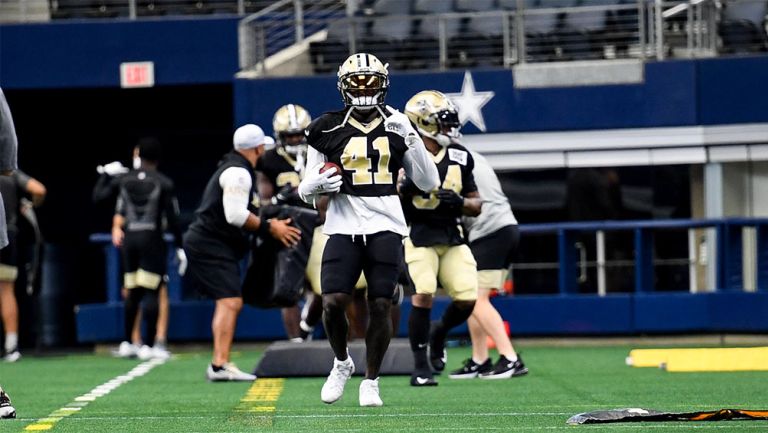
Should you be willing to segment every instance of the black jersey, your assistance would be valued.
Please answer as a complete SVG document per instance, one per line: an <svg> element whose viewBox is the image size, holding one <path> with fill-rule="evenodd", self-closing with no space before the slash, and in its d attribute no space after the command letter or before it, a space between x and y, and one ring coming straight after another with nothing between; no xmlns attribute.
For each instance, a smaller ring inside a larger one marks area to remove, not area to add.
<svg viewBox="0 0 768 433"><path fill-rule="evenodd" d="M403 205L406 217L411 226L410 235L411 240L415 246L456 245L466 242L460 225L461 209L447 207L439 201L433 192L428 194L418 194L403 200ZM474 161L468 150L459 144L451 144L433 157L437 166L441 184L440 188L453 190L460 195L465 196L478 190L473 175Z"/></svg>
<svg viewBox="0 0 768 433"><path fill-rule="evenodd" d="M256 170L264 174L272 184L276 191L289 184L297 188L301 180L300 175L296 170L296 160L281 147L278 147L265 152L259 159L256 166Z"/></svg>
<svg viewBox="0 0 768 433"><path fill-rule="evenodd" d="M125 218L125 231L127 236L135 232L154 232L161 238L165 221L169 230L174 234L176 245L181 246L181 234L178 221L179 211L178 203L174 194L174 185L170 179L156 170L138 169L126 174L119 179L119 193L116 206L116 212Z"/></svg>
<svg viewBox="0 0 768 433"><path fill-rule="evenodd" d="M388 196L397 194L396 188L397 174L402 165L403 157L407 149L404 139L396 134L384 131L384 118L379 116L366 125L347 115L347 111L327 113L315 120L306 130L308 144L326 156L327 160L342 167L342 182L341 193L357 196Z"/></svg>
<svg viewBox="0 0 768 433"><path fill-rule="evenodd" d="M186 243L199 251L219 257L241 259L248 251L250 247L250 233L241 227L236 227L227 222L223 205L223 190L219 183L221 174L230 167L241 167L247 170L251 177L251 186L250 197L256 197L253 168L248 160L238 152L232 150L222 158L216 171L209 180L203 193L200 205L195 212L195 219L190 225L186 237ZM254 213L259 212L251 203L248 209Z"/></svg>

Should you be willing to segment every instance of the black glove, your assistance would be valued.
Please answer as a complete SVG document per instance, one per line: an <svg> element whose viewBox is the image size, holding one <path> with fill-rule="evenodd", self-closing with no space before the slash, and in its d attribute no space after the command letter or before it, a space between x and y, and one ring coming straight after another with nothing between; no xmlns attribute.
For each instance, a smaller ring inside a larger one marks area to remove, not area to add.
<svg viewBox="0 0 768 433"><path fill-rule="evenodd" d="M287 204L289 205L299 203L301 200L295 188L290 184L289 184L282 187L272 199L272 203L278 205Z"/></svg>
<svg viewBox="0 0 768 433"><path fill-rule="evenodd" d="M440 188L436 194L441 203L448 207L452 209L462 209L464 202L464 198L458 194L453 190Z"/></svg>

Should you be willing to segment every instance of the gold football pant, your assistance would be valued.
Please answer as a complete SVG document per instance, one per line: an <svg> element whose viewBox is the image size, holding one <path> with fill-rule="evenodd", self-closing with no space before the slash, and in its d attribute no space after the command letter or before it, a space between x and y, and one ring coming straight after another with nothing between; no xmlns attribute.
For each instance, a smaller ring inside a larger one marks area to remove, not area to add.
<svg viewBox="0 0 768 433"><path fill-rule="evenodd" d="M405 256L408 267L409 273L414 283L416 294L434 295L437 291L438 281L452 299L458 301L471 301L477 299L478 281L477 266L471 251L467 245L438 245L427 247L415 247L409 237L405 242Z"/></svg>
<svg viewBox="0 0 768 433"><path fill-rule="evenodd" d="M321 269L323 253L324 249L329 237L322 232L323 227L318 225L313 234L312 243L305 273L305 277L309 282L314 293L320 295L321 293ZM367 284L364 276L362 272L355 286L355 289L366 289Z"/></svg>

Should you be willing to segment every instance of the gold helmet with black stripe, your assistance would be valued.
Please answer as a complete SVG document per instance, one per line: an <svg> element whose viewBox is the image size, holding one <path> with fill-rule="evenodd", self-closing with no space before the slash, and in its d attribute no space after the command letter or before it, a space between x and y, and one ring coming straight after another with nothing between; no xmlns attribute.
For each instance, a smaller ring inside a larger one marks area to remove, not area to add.
<svg viewBox="0 0 768 433"><path fill-rule="evenodd" d="M288 104L279 108L275 113L273 119L273 127L274 135L278 145L283 147L287 152L296 155L301 149L301 147L306 145L306 140L304 130L308 127L312 120L308 110L297 104Z"/></svg>
<svg viewBox="0 0 768 433"><path fill-rule="evenodd" d="M421 134L432 138L442 146L446 146L462 137L460 131L461 126L456 105L444 93L434 90L424 90L415 95L406 103L405 113L416 126Z"/></svg>
<svg viewBox="0 0 768 433"><path fill-rule="evenodd" d="M337 86L346 105L361 108L372 108L384 103L389 84L387 65L383 64L376 56L366 53L357 53L348 57L339 67Z"/></svg>

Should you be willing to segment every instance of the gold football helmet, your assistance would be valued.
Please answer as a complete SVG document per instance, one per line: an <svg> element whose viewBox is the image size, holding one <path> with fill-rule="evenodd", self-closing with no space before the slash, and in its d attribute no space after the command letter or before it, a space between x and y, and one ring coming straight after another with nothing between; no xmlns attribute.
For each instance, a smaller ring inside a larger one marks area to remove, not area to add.
<svg viewBox="0 0 768 433"><path fill-rule="evenodd" d="M457 107L445 94L435 90L425 90L414 95L406 104L405 113L416 126L421 134L435 139L440 145L447 146L461 137L460 129L461 125L459 119Z"/></svg>
<svg viewBox="0 0 768 433"><path fill-rule="evenodd" d="M275 113L273 119L273 129L275 138L278 144L284 148L288 153L295 155L300 151L301 146L306 145L306 139L303 131L308 127L312 120L308 111L301 106L296 104L288 104L279 108Z"/></svg>
<svg viewBox="0 0 768 433"><path fill-rule="evenodd" d="M339 67L337 87L341 93L345 105L363 108L371 108L383 104L388 89L389 81L387 69L388 65L382 63L376 56L366 53L357 53L347 58Z"/></svg>

